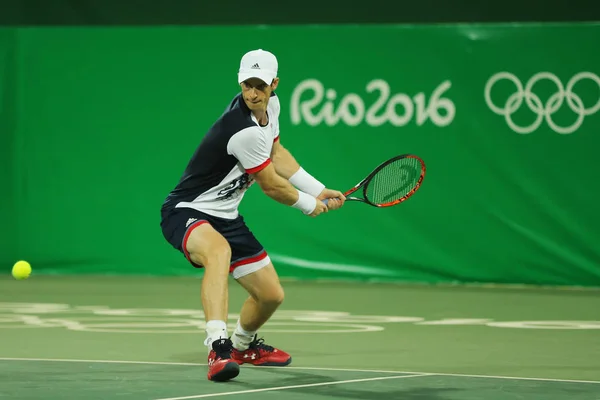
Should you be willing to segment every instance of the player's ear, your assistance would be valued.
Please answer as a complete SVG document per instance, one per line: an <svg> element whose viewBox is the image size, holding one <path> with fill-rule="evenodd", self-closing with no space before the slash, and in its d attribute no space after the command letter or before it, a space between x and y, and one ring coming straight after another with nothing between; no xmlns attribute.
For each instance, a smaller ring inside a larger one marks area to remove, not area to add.
<svg viewBox="0 0 600 400"><path fill-rule="evenodd" d="M277 87L279 82L279 78L275 77L271 85L272 90L275 90Z"/></svg>

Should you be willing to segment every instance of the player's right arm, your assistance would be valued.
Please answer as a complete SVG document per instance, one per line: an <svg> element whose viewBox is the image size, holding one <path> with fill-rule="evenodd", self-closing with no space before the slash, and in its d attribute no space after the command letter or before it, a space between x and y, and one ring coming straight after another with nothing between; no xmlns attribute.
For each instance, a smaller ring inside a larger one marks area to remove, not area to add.
<svg viewBox="0 0 600 400"><path fill-rule="evenodd" d="M277 174L275 168L271 162L269 150L264 136L258 129L252 128L248 128L235 134L230 140L228 144L228 152L238 159L248 174L250 174L258 184L266 195L283 204L299 209L306 215L316 216L323 212L327 212L327 207L323 202L308 194L298 190L287 180Z"/></svg>

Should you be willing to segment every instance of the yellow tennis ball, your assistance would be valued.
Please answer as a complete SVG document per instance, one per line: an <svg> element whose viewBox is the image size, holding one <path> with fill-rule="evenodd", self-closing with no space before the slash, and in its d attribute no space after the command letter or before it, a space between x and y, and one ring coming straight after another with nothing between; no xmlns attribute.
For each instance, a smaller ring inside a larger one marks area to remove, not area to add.
<svg viewBox="0 0 600 400"><path fill-rule="evenodd" d="M18 280L27 279L30 275L32 270L30 264L26 261L22 261L22 260L15 263L12 269L12 274L14 278Z"/></svg>

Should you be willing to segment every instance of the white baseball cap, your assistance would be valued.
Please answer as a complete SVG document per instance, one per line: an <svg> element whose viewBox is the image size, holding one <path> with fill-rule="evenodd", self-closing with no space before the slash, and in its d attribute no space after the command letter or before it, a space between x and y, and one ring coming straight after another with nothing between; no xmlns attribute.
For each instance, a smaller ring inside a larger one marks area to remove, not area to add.
<svg viewBox="0 0 600 400"><path fill-rule="evenodd" d="M250 78L258 78L268 84L272 83L273 79L277 77L278 69L278 62L276 57L271 53L262 49L254 50L248 52L242 57L238 74L238 84Z"/></svg>

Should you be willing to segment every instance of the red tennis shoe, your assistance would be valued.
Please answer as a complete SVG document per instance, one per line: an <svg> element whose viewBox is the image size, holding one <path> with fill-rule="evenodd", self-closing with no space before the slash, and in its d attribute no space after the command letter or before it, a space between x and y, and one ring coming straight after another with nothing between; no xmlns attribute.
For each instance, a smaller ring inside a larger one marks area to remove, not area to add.
<svg viewBox="0 0 600 400"><path fill-rule="evenodd" d="M254 339L250 344L248 349L244 351L241 351L234 348L231 352L231 358L240 364L248 363L257 366L285 366L290 364L292 360L291 356L287 353L281 350L275 348L264 343L264 339L257 339L257 335L255 335Z"/></svg>
<svg viewBox="0 0 600 400"><path fill-rule="evenodd" d="M208 380L221 382L229 380L236 377L240 371L239 365L236 361L232 359L231 354L233 347L231 339L217 339L212 344L212 349L208 356L208 375L207 373Z"/></svg>

